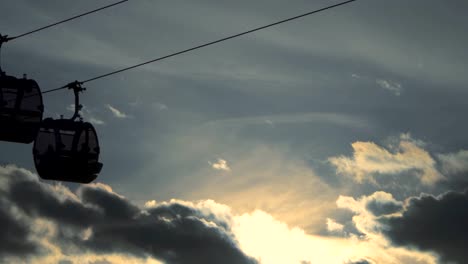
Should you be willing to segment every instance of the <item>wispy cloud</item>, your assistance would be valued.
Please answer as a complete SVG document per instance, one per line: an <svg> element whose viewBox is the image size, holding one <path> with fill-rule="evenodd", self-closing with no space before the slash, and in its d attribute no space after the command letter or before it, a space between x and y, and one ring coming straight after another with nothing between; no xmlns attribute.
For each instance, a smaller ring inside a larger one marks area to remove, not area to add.
<svg viewBox="0 0 468 264"><path fill-rule="evenodd" d="M114 117L122 119L130 118L130 116L118 109L109 104L107 104L106 107L111 111L114 116Z"/></svg>
<svg viewBox="0 0 468 264"><path fill-rule="evenodd" d="M89 122L95 125L105 125L105 122L101 120L94 117L90 117L89 120Z"/></svg>
<svg viewBox="0 0 468 264"><path fill-rule="evenodd" d="M153 104L154 106L155 107L159 110L163 111L164 110L168 110L168 106L165 104L158 102L157 102Z"/></svg>
<svg viewBox="0 0 468 264"><path fill-rule="evenodd" d="M275 123L271 120L267 119L266 118L265 123L271 126L275 125L273 124Z"/></svg>
<svg viewBox="0 0 468 264"><path fill-rule="evenodd" d="M255 116L247 117L215 120L208 123L211 124L226 126L232 126L253 125L260 124L279 125L284 124L307 123L325 123L358 128L368 128L372 125L365 119L355 116L338 113L328 112L330 113L322 112L311 112L307 113L299 113L285 114L261 116Z"/></svg>
<svg viewBox="0 0 468 264"><path fill-rule="evenodd" d="M438 159L440 160L443 172L449 174L456 174L463 173L468 171L468 151L466 150L461 150L461 151L454 153L441 154L437 155Z"/></svg>
<svg viewBox="0 0 468 264"><path fill-rule="evenodd" d="M156 109L162 111L168 110L169 108L167 105L161 102L153 102L146 104L153 109ZM131 107L140 107L146 105L140 98L135 99L135 100L128 103ZM113 107L114 109L116 108L114 107Z"/></svg>
<svg viewBox="0 0 468 264"><path fill-rule="evenodd" d="M380 87L391 92L397 96L400 96L403 90L403 88L401 84L399 83L386 80L382 79L377 79L376 82Z"/></svg>

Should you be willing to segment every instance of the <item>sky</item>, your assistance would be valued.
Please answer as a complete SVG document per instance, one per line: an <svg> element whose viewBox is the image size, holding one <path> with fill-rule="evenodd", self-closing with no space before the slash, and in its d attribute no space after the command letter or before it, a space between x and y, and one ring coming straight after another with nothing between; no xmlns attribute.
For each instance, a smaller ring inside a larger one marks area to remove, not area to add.
<svg viewBox="0 0 468 264"><path fill-rule="evenodd" d="M468 218L468 127L466 121L468 90L468 35L467 2L462 0L439 1L435 0L360 0L351 4L216 45L86 84L87 91L81 96L82 116L98 130L104 169L93 184L83 185L45 181L38 178L33 163L30 145L0 142L0 263L110 264L119 263L183 264L188 263L335 264L447 264L468 262ZM37 81L43 90L59 87L72 81L85 79L340 2L333 0L167 1L133 0L122 5L5 44L2 50L2 68L8 75L29 77ZM113 2L106 0L96 1L9 0L1 2L0 33L13 36ZM55 118L73 115L73 94L66 90L44 95L45 116Z"/></svg>

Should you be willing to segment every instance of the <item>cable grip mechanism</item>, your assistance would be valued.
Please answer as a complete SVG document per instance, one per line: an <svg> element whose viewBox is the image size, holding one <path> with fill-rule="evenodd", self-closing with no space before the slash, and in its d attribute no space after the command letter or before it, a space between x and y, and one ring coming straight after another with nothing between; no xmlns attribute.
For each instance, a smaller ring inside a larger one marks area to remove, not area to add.
<svg viewBox="0 0 468 264"><path fill-rule="evenodd" d="M9 35L4 35L0 34L0 45L4 43L9 42L9 41L15 39L7 36Z"/></svg>

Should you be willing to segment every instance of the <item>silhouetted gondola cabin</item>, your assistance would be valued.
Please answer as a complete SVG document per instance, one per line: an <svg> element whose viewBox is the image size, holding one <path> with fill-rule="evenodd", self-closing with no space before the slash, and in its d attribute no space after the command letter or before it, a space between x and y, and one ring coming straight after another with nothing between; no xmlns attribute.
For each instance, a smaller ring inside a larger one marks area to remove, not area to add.
<svg viewBox="0 0 468 264"><path fill-rule="evenodd" d="M42 179L83 183L89 183L96 179L103 166L99 161L100 148L97 135L93 126L89 123L81 121L76 121L68 119L60 119L56 120L48 118L43 121L33 148L33 152L36 169L39 175Z"/></svg>
<svg viewBox="0 0 468 264"><path fill-rule="evenodd" d="M25 78L17 78L6 75L0 71L0 141L6 141L18 143L24 143L29 144L35 139L38 132L43 115L44 108L42 96L40 89L37 83L33 80Z"/></svg>

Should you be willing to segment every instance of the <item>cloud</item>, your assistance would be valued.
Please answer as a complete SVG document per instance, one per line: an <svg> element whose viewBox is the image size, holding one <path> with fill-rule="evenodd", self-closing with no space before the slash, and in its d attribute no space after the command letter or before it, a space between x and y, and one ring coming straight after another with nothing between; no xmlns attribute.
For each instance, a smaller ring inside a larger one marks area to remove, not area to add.
<svg viewBox="0 0 468 264"><path fill-rule="evenodd" d="M345 264L374 264L368 260L362 259L359 260L346 262Z"/></svg>
<svg viewBox="0 0 468 264"><path fill-rule="evenodd" d="M332 157L328 159L330 163L336 167L337 173L344 175L352 176L358 182L368 181L376 183L376 175L397 175L405 172L409 173L413 172L420 180L423 185L433 185L445 178L436 168L436 162L427 151L422 148L419 141L412 140L409 136L404 134L400 138L398 145L392 149L387 149L372 142L356 142L352 144L353 152L353 157L348 157L344 156Z"/></svg>
<svg viewBox="0 0 468 264"><path fill-rule="evenodd" d="M98 183L80 187L74 192L61 184L51 185L39 181L36 176L28 171L11 166L0 168L0 190L1 194L0 213L0 221L4 222L5 215L11 219L15 219L14 224L21 224L20 231L16 236L2 235L2 245L20 243L19 250L0 251L0 260L9 263L25 262L36 263L144 263L150 264L193 263L253 263L272 264L295 263L312 263L343 264L350 260L371 259L383 264L398 263L422 263L435 264L433 255L403 248L395 248L382 242L383 238L368 236L366 240L355 237L343 238L322 237L308 234L300 228L288 226L267 213L259 210L241 215L233 214L230 207L208 200L193 202L174 200L167 202L157 202L152 200L142 209L112 190L109 186ZM375 194L374 199L392 200L384 194ZM3 234L10 231L2 229Z"/></svg>
<svg viewBox="0 0 468 264"><path fill-rule="evenodd" d="M0 222L9 229L2 228L2 245L0 252L0 260L15 262L19 259L37 263L52 263L71 261L69 256L81 257L81 261L71 263L86 263L103 259L112 263L121 263L110 259L140 259L139 263L162 261L166 263L256 263L240 251L236 241L223 215L222 207L214 203L206 202L196 204L187 202L175 201L157 204L143 210L112 190L109 186L101 184L80 186L76 192L72 192L63 185L51 185L40 182L31 172L11 167L0 167L1 185Z"/></svg>
<svg viewBox="0 0 468 264"><path fill-rule="evenodd" d="M461 173L468 172L468 151L466 150L462 150L456 153L441 154L437 155L438 158L441 163L442 169L443 172L447 174L457 174Z"/></svg>
<svg viewBox="0 0 468 264"><path fill-rule="evenodd" d="M327 226L327 230L332 233L342 233L344 229L344 225L338 223L334 220L329 218L327 218L327 223L326 221Z"/></svg>
<svg viewBox="0 0 468 264"><path fill-rule="evenodd" d="M157 103L154 103L154 107L155 107L160 110L162 111L164 110L168 110L168 106L165 104L159 102L155 102Z"/></svg>
<svg viewBox="0 0 468 264"><path fill-rule="evenodd" d="M402 215L380 220L388 227L385 233L396 245L407 246L415 246L422 250L433 250L440 254L444 263L465 263L468 258L468 253L465 248L468 243L468 191L463 192L448 192L440 196L424 195L412 198L408 200L405 210Z"/></svg>
<svg viewBox="0 0 468 264"><path fill-rule="evenodd" d="M381 234L375 234L375 237L369 236L365 239L360 239L356 237L340 238L322 237L305 233L302 229L295 227L290 227L283 223L275 219L270 215L261 211L252 212L241 215L234 218L234 222L233 231L238 239L241 249L249 255L256 257L261 263L270 264L299 263L316 263L339 264L347 263L351 260L370 259L376 259L375 263L384 264L396 263L407 264L420 264L424 263L429 264L435 264L435 258L430 254L418 252L403 248L398 248L392 247Z"/></svg>
<svg viewBox="0 0 468 264"><path fill-rule="evenodd" d="M226 171L231 171L231 168L229 166L227 161L223 159L218 159L217 162L213 163L209 162L213 169L217 170Z"/></svg>
<svg viewBox="0 0 468 264"><path fill-rule="evenodd" d="M0 230L0 234L2 241L0 244L0 260L1 256L16 255L25 255L38 253L39 245L30 240L28 236L28 226L19 219L15 218L12 212L10 212L11 208L8 208L9 206L2 203L0 206L0 224L2 228Z"/></svg>
<svg viewBox="0 0 468 264"><path fill-rule="evenodd" d="M393 82L381 79L377 79L376 82L380 87L386 90L390 91L396 95L396 96L400 96L403 90L403 88L401 84L396 82Z"/></svg>
<svg viewBox="0 0 468 264"><path fill-rule="evenodd" d="M128 103L130 106L136 108L136 107L140 107L145 105L149 105L152 109L155 109L160 111L164 111L169 110L169 107L165 104L161 102L155 102L147 103L143 102L140 98L135 99L135 100ZM113 108L116 110L121 113L122 112L118 110L111 106ZM110 109L107 105L105 106ZM111 111L113 112L112 109Z"/></svg>
<svg viewBox="0 0 468 264"><path fill-rule="evenodd" d="M468 254L465 249L468 242L468 190L464 192L448 192L440 196L436 196L424 194L418 197L410 197L403 202L395 200L391 194L383 192L377 192L368 196L363 196L358 199L341 195L337 201L338 207L354 212L353 220L358 230L364 233L366 238L390 247L400 248L404 247L415 248L421 252L433 252L438 255L439 263L465 263L468 258Z"/></svg>
<svg viewBox="0 0 468 264"><path fill-rule="evenodd" d="M157 204L156 200L151 200L146 202L145 201L144 207L150 208L151 207L156 207L157 205Z"/></svg>
<svg viewBox="0 0 468 264"><path fill-rule="evenodd" d="M370 126L369 122L365 119L354 116L331 112L327 113L321 112L312 112L308 113L303 113L283 114L275 115L257 116L217 120L209 122L210 125L235 126L253 125L260 124L271 123L276 125L287 124L316 123L321 123L330 124L347 127L351 127L360 129L369 128Z"/></svg>
<svg viewBox="0 0 468 264"><path fill-rule="evenodd" d="M385 219L389 219L401 217L404 212L403 202L398 201L389 193L379 191L367 196L363 196L357 199L346 196L340 196L337 201L337 207L348 210L354 213L353 222L358 230L364 234L361 238L366 241L370 241L383 247L395 250L399 255L400 261L394 261L394 263L436 263L440 252L420 251L419 257L414 257L419 254L412 255L412 253L405 251L401 245L395 245L387 236L389 226L386 223ZM350 261L347 263L382 263L380 259L368 254L360 260ZM392 210L388 210L388 204L392 205ZM425 221L421 219L420 225L424 225ZM412 248L409 243L406 248ZM378 214L375 213L377 210Z"/></svg>
<svg viewBox="0 0 468 264"><path fill-rule="evenodd" d="M386 194L379 197L374 197L369 201L368 201L366 206L367 210L374 214L376 216L388 215L393 214L399 212L403 209L403 203L397 201L393 199L394 198L390 195Z"/></svg>
<svg viewBox="0 0 468 264"><path fill-rule="evenodd" d="M130 117L130 116L123 112L117 109L111 105L110 104L106 104L106 107L111 111L114 116L115 117L121 119L125 119Z"/></svg>
<svg viewBox="0 0 468 264"><path fill-rule="evenodd" d="M377 220L379 216L387 215L391 215L399 212L402 208L402 203L394 199L393 195L389 193L379 191L367 196L363 196L358 199L346 196L339 196L336 202L338 208L346 209L354 213L353 222L358 230L368 236L381 239L379 232L381 226Z"/></svg>
<svg viewBox="0 0 468 264"><path fill-rule="evenodd" d="M95 125L104 125L105 123L105 122L101 120L94 117L90 117L89 120L89 122Z"/></svg>

